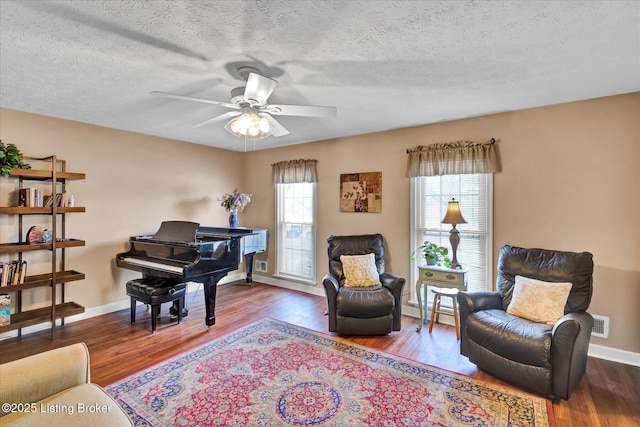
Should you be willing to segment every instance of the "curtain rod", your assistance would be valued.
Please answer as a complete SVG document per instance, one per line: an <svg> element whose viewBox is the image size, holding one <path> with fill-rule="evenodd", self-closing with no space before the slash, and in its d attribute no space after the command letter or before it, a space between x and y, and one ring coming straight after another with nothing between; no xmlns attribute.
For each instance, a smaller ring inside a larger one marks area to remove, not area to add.
<svg viewBox="0 0 640 427"><path fill-rule="evenodd" d="M491 138L488 142L491 144L494 144L496 142L495 138ZM410 153L412 149L407 149L406 152L408 154Z"/></svg>

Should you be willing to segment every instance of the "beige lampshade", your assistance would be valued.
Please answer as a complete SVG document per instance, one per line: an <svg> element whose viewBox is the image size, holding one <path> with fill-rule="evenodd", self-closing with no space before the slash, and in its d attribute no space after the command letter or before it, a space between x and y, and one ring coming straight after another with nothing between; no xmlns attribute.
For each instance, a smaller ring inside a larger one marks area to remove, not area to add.
<svg viewBox="0 0 640 427"><path fill-rule="evenodd" d="M462 217L460 210L458 200L457 202L453 197L452 200L448 202L448 208L444 218L440 223L451 224L463 224L468 222Z"/></svg>

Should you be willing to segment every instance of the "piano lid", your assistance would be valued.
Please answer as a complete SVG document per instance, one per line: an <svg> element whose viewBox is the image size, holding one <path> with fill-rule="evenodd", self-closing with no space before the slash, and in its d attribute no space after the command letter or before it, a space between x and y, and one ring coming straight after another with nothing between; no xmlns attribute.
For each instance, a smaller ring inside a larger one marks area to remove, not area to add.
<svg viewBox="0 0 640 427"><path fill-rule="evenodd" d="M203 226L198 228L197 235L202 236L208 236L221 238L225 238L242 237L252 234L266 232L266 229L256 229L244 227L229 228L221 227L215 227Z"/></svg>
<svg viewBox="0 0 640 427"><path fill-rule="evenodd" d="M163 221L159 229L151 238L155 240L170 241L190 243L194 242L195 240L196 233L200 225L199 223L184 221Z"/></svg>

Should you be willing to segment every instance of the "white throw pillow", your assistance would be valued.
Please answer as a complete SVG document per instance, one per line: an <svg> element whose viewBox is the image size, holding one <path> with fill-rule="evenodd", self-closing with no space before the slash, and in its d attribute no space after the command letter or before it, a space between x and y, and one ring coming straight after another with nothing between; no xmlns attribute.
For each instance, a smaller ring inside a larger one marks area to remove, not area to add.
<svg viewBox="0 0 640 427"><path fill-rule="evenodd" d="M561 283L547 282L521 276L515 276L515 283L511 301L507 309L507 313L536 322L545 323L552 325L564 315L564 308L573 284L571 282Z"/></svg>
<svg viewBox="0 0 640 427"><path fill-rule="evenodd" d="M368 287L379 286L381 284L375 263L375 255L372 253L364 255L341 255L340 259L342 263L345 280L344 286L349 287Z"/></svg>

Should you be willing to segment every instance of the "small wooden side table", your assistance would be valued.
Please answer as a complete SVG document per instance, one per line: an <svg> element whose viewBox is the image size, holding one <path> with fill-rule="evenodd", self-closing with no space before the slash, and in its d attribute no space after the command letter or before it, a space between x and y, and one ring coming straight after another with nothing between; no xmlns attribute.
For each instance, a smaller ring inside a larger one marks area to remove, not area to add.
<svg viewBox="0 0 640 427"><path fill-rule="evenodd" d="M419 272L418 278L416 284L417 297L419 305L420 315L420 323L416 330L417 332L421 331L423 325L426 321L426 311L424 307L425 301L423 303L423 288L429 285L440 288L452 288L465 291L467 288L467 268L459 269L451 269L444 267L425 265L418 266Z"/></svg>

